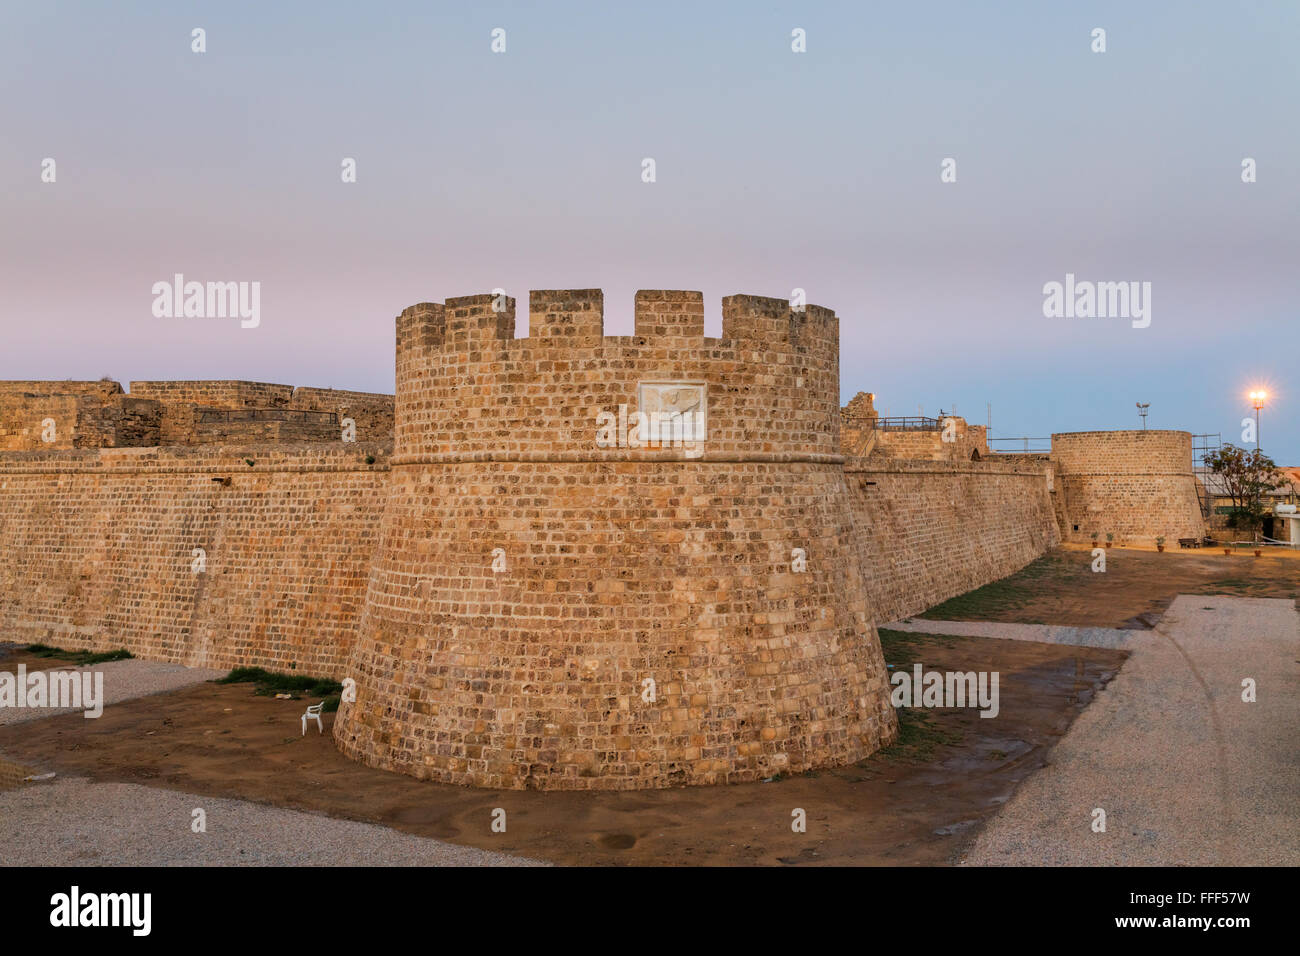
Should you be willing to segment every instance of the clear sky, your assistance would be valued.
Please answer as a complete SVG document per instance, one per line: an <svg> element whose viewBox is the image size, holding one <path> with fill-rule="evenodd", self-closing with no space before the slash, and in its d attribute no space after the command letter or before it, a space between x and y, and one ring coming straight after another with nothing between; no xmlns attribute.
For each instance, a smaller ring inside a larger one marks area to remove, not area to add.
<svg viewBox="0 0 1300 956"><path fill-rule="evenodd" d="M603 287L608 334L630 333L636 288L702 289L708 334L719 334L721 296L737 292L787 297L796 286L840 315L842 396L869 389L892 415L952 410L983 423L990 402L995 437L1140 426L1134 402L1151 402L1149 427L1220 433L1239 444L1248 388L1260 381L1273 393L1263 415L1263 448L1284 464L1300 460L1300 3L463 3L4 3L0 10L0 378L235 378L391 392L394 315L408 304L504 288L525 307L528 288ZM151 287L178 272L193 280L261 282L261 325L245 330L237 320L155 318ZM1151 326L1137 330L1127 319L1043 317L1043 286L1070 273L1080 280L1151 282ZM356 158L357 183L341 182L342 158ZM207 52L191 53L192 28L205 28ZM957 182L940 182L940 163L955 158ZM792 29L806 30L807 53L791 52ZM506 29L506 53L490 51L494 27ZM644 157L656 160L656 183L641 182ZM1257 182L1241 182L1245 157L1256 160ZM1106 53L1091 51L1095 27L1106 29ZM56 182L40 181L45 157L56 160Z"/></svg>

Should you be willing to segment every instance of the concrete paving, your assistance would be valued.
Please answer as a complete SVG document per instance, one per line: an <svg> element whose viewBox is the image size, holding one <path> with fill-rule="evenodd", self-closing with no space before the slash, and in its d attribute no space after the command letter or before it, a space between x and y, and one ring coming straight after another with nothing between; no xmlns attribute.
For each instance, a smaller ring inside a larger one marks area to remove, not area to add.
<svg viewBox="0 0 1300 956"><path fill-rule="evenodd" d="M970 621L948 621L914 618L881 626L892 630L947 635L1003 639L1115 649L1128 648L1134 635L1144 632L1136 630L1090 627L1084 628L1053 625Z"/></svg>
<svg viewBox="0 0 1300 956"><path fill-rule="evenodd" d="M1048 755L1048 765L1027 779L977 837L963 862L976 865L1300 865L1300 617L1292 600L1180 595L1153 631L1128 631L1130 658ZM1242 681L1255 680L1257 701L1244 703ZM1105 832L1093 832L1095 808L1105 810Z"/></svg>
<svg viewBox="0 0 1300 956"><path fill-rule="evenodd" d="M252 803L119 783L93 783L81 778L59 778L51 782L26 784L0 792L0 864L7 866L198 866L221 865L297 866L489 866L544 865L536 861L420 837L375 825ZM206 832L193 832L194 809L204 810Z"/></svg>

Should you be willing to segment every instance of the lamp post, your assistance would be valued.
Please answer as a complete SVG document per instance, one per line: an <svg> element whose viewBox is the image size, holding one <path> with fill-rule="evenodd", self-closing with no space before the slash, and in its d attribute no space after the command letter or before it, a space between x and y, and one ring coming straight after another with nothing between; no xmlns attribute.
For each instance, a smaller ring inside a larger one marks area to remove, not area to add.
<svg viewBox="0 0 1300 956"><path fill-rule="evenodd" d="M1260 447L1260 411L1267 397L1267 391L1262 390L1250 391L1249 396L1255 409L1256 427L1256 449L1258 454Z"/></svg>
<svg viewBox="0 0 1300 956"><path fill-rule="evenodd" d="M1142 419L1144 432L1146 429L1146 420L1150 403L1140 403L1140 402L1135 405L1139 409L1139 413Z"/></svg>
<svg viewBox="0 0 1300 956"><path fill-rule="evenodd" d="M1267 391L1260 389L1248 393L1255 411L1256 425L1256 460L1258 464L1260 454L1260 411L1267 397ZM1257 483L1255 491L1257 503L1262 496L1262 490ZM1258 528L1255 535L1258 541Z"/></svg>

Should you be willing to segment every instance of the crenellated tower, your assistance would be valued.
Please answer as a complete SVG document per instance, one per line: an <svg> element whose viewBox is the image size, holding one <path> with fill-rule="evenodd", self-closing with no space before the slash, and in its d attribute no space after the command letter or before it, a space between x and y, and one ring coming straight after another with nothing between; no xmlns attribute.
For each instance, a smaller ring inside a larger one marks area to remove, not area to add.
<svg viewBox="0 0 1300 956"><path fill-rule="evenodd" d="M445 782L500 788L626 789L740 781L856 761L892 740L898 730L858 558L839 448L838 319L817 305L795 313L786 300L740 295L723 299L723 335L705 337L703 295L693 291L637 292L633 336L604 336L600 290L532 291L529 336L516 339L514 300L484 294L412 306L397 317L395 442L390 488L351 670L358 699L341 707L334 731L341 750L364 763Z"/></svg>

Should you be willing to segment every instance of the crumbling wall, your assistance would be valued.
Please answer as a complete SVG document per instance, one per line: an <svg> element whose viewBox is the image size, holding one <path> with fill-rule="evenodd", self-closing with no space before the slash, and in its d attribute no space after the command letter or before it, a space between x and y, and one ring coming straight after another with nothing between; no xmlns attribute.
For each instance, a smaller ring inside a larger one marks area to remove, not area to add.
<svg viewBox="0 0 1300 956"><path fill-rule="evenodd" d="M117 383L6 383L2 386L22 385L43 388L71 387L67 392L35 392L7 387L0 388L0 450L44 450L109 446L132 447L155 445L159 442L162 408L159 403L124 395Z"/></svg>

